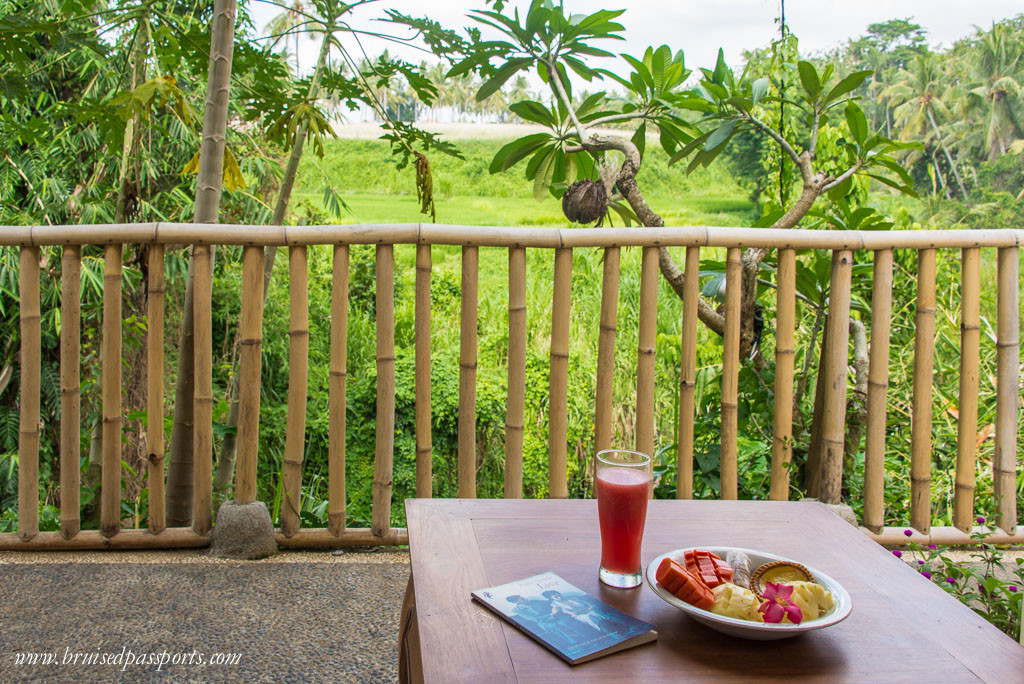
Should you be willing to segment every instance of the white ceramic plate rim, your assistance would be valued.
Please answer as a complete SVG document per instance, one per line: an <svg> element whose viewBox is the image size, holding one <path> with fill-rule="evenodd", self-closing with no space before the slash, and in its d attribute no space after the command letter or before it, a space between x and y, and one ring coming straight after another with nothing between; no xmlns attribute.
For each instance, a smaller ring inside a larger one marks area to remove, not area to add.
<svg viewBox="0 0 1024 684"><path fill-rule="evenodd" d="M680 557L690 550L705 550L710 551L724 558L728 551L739 551L773 561L799 562L789 558L761 551L735 547L713 546L701 546L678 549L659 555L646 568L645 577L648 584L657 595L668 603L684 611L702 619L747 629L777 632L801 632L827 627L838 623L848 617L852 610L852 601L847 591L834 579L816 568L803 564L825 588L832 592L835 598L835 608L826 616L798 624L760 623L721 615L699 608L679 599L658 584L656 578L657 568L664 559L670 557Z"/></svg>

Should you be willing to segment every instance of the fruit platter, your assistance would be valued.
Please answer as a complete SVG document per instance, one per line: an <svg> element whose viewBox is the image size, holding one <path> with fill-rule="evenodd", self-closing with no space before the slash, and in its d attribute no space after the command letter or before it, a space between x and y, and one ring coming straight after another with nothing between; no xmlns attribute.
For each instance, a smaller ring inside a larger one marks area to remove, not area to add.
<svg viewBox="0 0 1024 684"><path fill-rule="evenodd" d="M647 583L658 596L699 622L722 633L753 640L772 640L786 638L839 623L849 615L852 609L851 597L839 583L821 571L784 557L743 548L707 546L674 550L657 557L648 565L645 575Z"/></svg>

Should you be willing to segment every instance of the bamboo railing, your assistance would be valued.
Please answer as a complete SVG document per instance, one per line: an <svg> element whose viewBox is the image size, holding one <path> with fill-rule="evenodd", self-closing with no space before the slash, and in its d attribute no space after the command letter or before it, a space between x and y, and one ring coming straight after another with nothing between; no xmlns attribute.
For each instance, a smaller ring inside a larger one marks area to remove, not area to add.
<svg viewBox="0 0 1024 684"><path fill-rule="evenodd" d="M593 321L598 344L594 442L598 449L612 446L612 388L622 247L642 247L634 437L636 449L655 450L655 363L659 248L686 248L679 391L677 492L680 498L693 497L698 275L702 248L726 250L725 335L722 370L721 463L723 499L737 497L741 261L744 248L778 249L775 391L770 498L787 500L792 456L796 254L797 249L831 250L834 257L820 377L823 455L816 469L821 499L838 501L841 480L849 362L846 356L853 262L874 262L864 484L864 531L882 543L969 544L974 512L980 340L980 248L997 248L998 300L994 492L998 511L989 542L1024 543L1024 532L1016 528L1017 437L1020 400L1019 246L1024 239L1022 230L859 232L727 228L535 229L432 225L318 226L285 227L158 223L109 226L0 226L0 246L20 246L21 396L17 533L0 534L0 549L170 548L208 545L212 520L212 373L211 318L212 251L215 245L244 246L236 498L244 503L256 499L262 346L262 248L289 246L290 302L289 396L279 545L299 548L408 543L406 531L391 526L395 414L395 244L416 245L416 495L432 496L430 305L432 244L462 247L462 287L457 488L460 497L477 496L476 392L479 247L507 247L509 264L508 406L505 430L505 497L522 497L525 361L527 340L526 249L552 250L553 268L549 402L549 497L567 497L567 386L574 249L604 249L600 321ZM190 528L164 527L163 365L164 245L193 243L195 268L194 521ZM376 244L377 421L371 528L346 528L345 419L349 250L349 244ZM122 352L121 308L122 248L128 243L148 244L147 427L149 530L121 530ZM918 265L911 463L911 536L884 526L885 441L893 256L896 249L916 250ZM937 251L962 251L961 371L953 527L931 527L931 427ZM301 515L309 338L306 247L319 244L333 245L327 529L303 529ZM81 245L105 245L102 342L102 474L100 530L80 530L77 466L79 456ZM61 532L39 532L40 348L40 246L63 245L61 295Z"/></svg>

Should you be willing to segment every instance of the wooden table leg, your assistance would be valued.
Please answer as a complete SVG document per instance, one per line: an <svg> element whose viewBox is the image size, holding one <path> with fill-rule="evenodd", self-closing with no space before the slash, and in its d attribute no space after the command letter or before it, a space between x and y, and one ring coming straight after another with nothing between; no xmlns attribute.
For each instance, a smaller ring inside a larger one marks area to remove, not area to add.
<svg viewBox="0 0 1024 684"><path fill-rule="evenodd" d="M399 682L403 684L418 684L423 682L423 678L418 626L416 615L415 594L413 577L411 572L401 610L398 649Z"/></svg>

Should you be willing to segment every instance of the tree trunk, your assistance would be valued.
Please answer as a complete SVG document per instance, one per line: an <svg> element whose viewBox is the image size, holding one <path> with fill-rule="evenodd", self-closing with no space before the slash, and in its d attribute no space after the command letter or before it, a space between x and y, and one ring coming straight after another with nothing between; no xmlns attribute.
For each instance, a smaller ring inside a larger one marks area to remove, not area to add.
<svg viewBox="0 0 1024 684"><path fill-rule="evenodd" d="M867 338L864 324L860 321L851 317L849 324L850 337L853 349L854 383L853 395L847 404L846 423L846 435L845 452L847 459L853 459L860 447L860 443L866 429L868 378L869 363Z"/></svg>
<svg viewBox="0 0 1024 684"><path fill-rule="evenodd" d="M118 179L118 193L115 205L114 224L126 223L127 205L129 182L128 173L131 161L138 149L140 139L139 130L141 122L141 116L137 113L128 119L126 123ZM148 15L144 13L139 19L133 54L133 68L131 84L132 91L145 80L146 70L146 46L148 35Z"/></svg>
<svg viewBox="0 0 1024 684"><path fill-rule="evenodd" d="M966 202L968 198L963 182L958 169L951 156L945 144L941 134L936 124L929 105L926 110L929 121L935 133L940 146L946 157L955 178L958 184L964 201Z"/></svg>
<svg viewBox="0 0 1024 684"><path fill-rule="evenodd" d="M301 159L308 125L303 121L298 129L275 207L272 225L282 225L284 220L297 173L297 168ZM225 494L231 485L237 452L237 437L230 429L224 438L218 460L214 483L214 491ZM315 100L319 94L319 87L329 50L333 27L329 23L325 30L313 78L307 96L308 100ZM264 261L264 275L263 298L265 304L268 294L276 256L277 246L269 246L265 254ZM232 386L230 407L227 419L228 428L237 428L239 412L239 393L238 388L239 376L236 375Z"/></svg>
<svg viewBox="0 0 1024 684"><path fill-rule="evenodd" d="M236 7L235 0L215 0L212 23L209 71L197 187L195 223L215 223L218 218L222 181ZM179 356L174 419L168 468L167 495L167 526L185 526L191 522L192 497L193 443L192 426L194 413L193 398L195 388L193 330L193 267L190 259L189 274Z"/></svg>
<svg viewBox="0 0 1024 684"><path fill-rule="evenodd" d="M283 225L297 173L297 169L303 153L304 143L309 123L303 121L298 128L279 192L271 225ZM319 94L319 87L330 46L330 41L333 31L333 26L328 25L325 30L314 74L307 95L307 100L315 100ZM277 251L277 246L269 246L266 252L264 262L264 283L263 296L266 301Z"/></svg>

